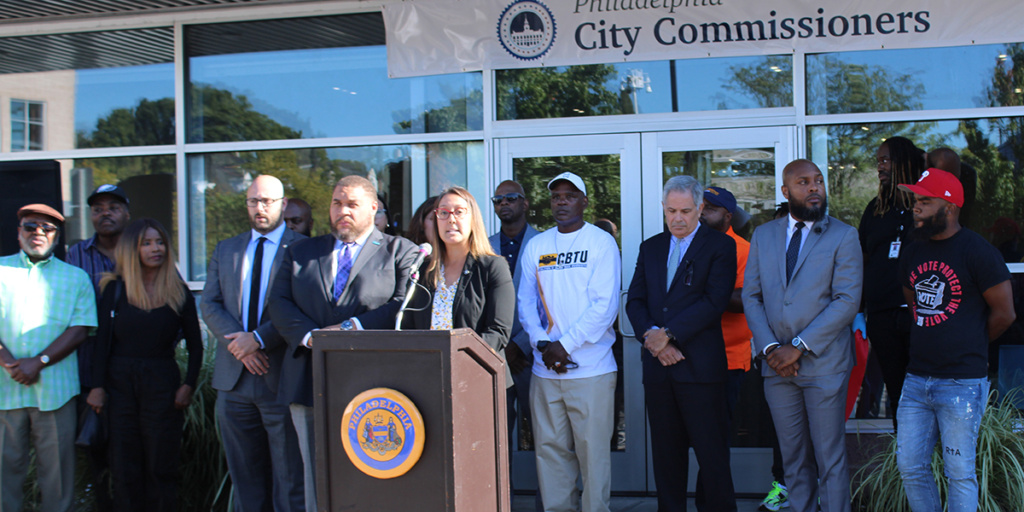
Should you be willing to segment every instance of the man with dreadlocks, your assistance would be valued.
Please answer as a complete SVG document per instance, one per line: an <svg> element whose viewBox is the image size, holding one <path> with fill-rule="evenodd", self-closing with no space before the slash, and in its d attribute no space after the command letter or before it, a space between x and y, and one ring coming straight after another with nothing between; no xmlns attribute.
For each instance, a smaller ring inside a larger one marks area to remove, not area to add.
<svg viewBox="0 0 1024 512"><path fill-rule="evenodd" d="M879 362L893 415L893 423L896 428L896 411L902 388L909 357L910 314L902 294L898 272L900 251L913 227L913 195L898 189L899 185L916 183L923 170L925 153L906 138L897 136L886 139L879 147L876 154L879 184L878 195L869 202L860 221L859 234L864 257L863 311L866 315L866 334Z"/></svg>

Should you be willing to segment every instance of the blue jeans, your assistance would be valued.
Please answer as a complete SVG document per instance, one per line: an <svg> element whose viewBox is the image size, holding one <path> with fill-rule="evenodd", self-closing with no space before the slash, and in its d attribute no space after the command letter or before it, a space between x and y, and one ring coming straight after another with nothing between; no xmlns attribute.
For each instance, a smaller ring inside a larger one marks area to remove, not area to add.
<svg viewBox="0 0 1024 512"><path fill-rule="evenodd" d="M979 495L975 463L977 440L981 420L988 397L989 383L986 378L970 379L944 379L919 376L907 373L897 411L899 428L897 436L897 460L905 491L914 512L941 512L943 508L932 472L931 461L936 442L940 439L944 465L944 474L949 480L948 512L977 511Z"/></svg>

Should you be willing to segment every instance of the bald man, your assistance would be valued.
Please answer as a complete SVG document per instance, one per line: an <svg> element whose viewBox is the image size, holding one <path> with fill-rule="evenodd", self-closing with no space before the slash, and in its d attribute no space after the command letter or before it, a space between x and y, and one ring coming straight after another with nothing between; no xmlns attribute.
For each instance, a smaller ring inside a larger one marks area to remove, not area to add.
<svg viewBox="0 0 1024 512"><path fill-rule="evenodd" d="M286 344L265 313L269 285L289 245L305 237L287 228L283 221L283 212L288 205L282 183L276 177L263 175L256 178L247 191L246 204L251 227L250 231L220 242L211 257L201 305L205 322L215 334L217 342L213 387L218 390L216 412L233 486L235 511L300 511L305 509L303 471L297 439L287 403L277 399L278 381Z"/></svg>
<svg viewBox="0 0 1024 512"><path fill-rule="evenodd" d="M284 220L288 228L307 237L311 236L313 221L311 206L304 200L300 198L287 199L287 204L284 210Z"/></svg>

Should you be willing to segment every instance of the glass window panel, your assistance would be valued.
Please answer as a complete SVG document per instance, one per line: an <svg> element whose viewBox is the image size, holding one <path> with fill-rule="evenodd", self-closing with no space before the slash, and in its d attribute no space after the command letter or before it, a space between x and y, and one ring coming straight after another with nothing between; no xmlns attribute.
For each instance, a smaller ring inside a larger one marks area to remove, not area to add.
<svg viewBox="0 0 1024 512"><path fill-rule="evenodd" d="M792 56L752 56L746 57L679 60L673 62L675 69L675 88L679 112L760 108L789 107L793 105Z"/></svg>
<svg viewBox="0 0 1024 512"><path fill-rule="evenodd" d="M43 103L29 103L29 114L28 118L30 122L43 122Z"/></svg>
<svg viewBox="0 0 1024 512"><path fill-rule="evenodd" d="M606 115L736 109L792 106L792 58L788 56L756 56L751 57L642 62L502 70L497 71L498 120L574 117Z"/></svg>
<svg viewBox="0 0 1024 512"><path fill-rule="evenodd" d="M24 101L12 100L11 103L11 114L12 120L16 119L24 122L25 118L26 103Z"/></svg>
<svg viewBox="0 0 1024 512"><path fill-rule="evenodd" d="M1024 220L1024 189L1020 178L1024 170L1024 139L1019 135L1024 127L1024 118L1012 117L974 120L817 126L808 128L808 147L811 157L823 170L827 169L830 214L851 225L858 226L865 207L878 190L876 150L885 138L898 135L909 138L920 148L928 151L947 146L959 154L962 162L974 171L962 173L967 199L960 222L980 234L1002 250L1008 262L1021 262L1020 228ZM970 199L971 189L975 189L974 200Z"/></svg>
<svg viewBox="0 0 1024 512"><path fill-rule="evenodd" d="M11 152L25 151L27 150L26 129L26 123L22 121L12 121L11 128Z"/></svg>
<svg viewBox="0 0 1024 512"><path fill-rule="evenodd" d="M186 28L190 93L188 132L189 142L213 142L335 137L391 134L453 132L482 129L482 76L480 72L390 80L387 72L382 20L378 13L355 15L194 26Z"/></svg>
<svg viewBox="0 0 1024 512"><path fill-rule="evenodd" d="M329 207L334 185L341 177L355 174L368 177L375 182L399 231L406 229L413 210L426 198L428 182L433 194L453 185L466 186L467 168L484 168L482 142L458 142L452 143L394 145L214 153L188 156L190 279L202 281L206 276L206 264L217 242L248 230L249 223L244 202L246 190L256 176L266 174L277 176L284 183L286 197L303 199L311 205L314 220L312 230L313 236L330 233Z"/></svg>
<svg viewBox="0 0 1024 512"><path fill-rule="evenodd" d="M177 259L177 188L175 174L175 157L171 155L109 158L91 158L61 161L62 172L65 176L65 194L66 235L69 246L94 234L87 198L96 187L103 184L115 184L124 189L130 200L130 213L133 220L148 217L158 220L170 233L175 251L171 256Z"/></svg>
<svg viewBox="0 0 1024 512"><path fill-rule="evenodd" d="M174 96L173 29L166 27L146 29L0 38L0 96L12 96L40 103L38 107L30 106L26 118L36 121L47 121L40 136L50 151L79 148L174 144Z"/></svg>
<svg viewBox="0 0 1024 512"><path fill-rule="evenodd" d="M1024 51L1021 43L918 49L880 50L816 54L807 56L807 108L809 114L825 114L965 108L1022 105L1024 81Z"/></svg>
<svg viewBox="0 0 1024 512"><path fill-rule="evenodd" d="M44 142L43 138L44 128L42 124L31 124L28 126L29 130L29 149L33 151L39 151L44 149Z"/></svg>
<svg viewBox="0 0 1024 512"><path fill-rule="evenodd" d="M679 175L690 175L706 186L716 186L724 188L734 194L738 207L744 211L733 215L733 227L737 234L749 239L755 227L774 218L775 208L775 153L773 148L745 148L741 149L728 149L664 152L662 156L663 175L662 182Z"/></svg>

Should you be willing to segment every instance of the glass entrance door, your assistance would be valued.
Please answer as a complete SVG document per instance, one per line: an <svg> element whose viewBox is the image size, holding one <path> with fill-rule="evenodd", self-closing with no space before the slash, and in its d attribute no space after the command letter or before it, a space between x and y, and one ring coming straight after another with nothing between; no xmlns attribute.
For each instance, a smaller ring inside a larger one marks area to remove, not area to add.
<svg viewBox="0 0 1024 512"><path fill-rule="evenodd" d="M613 227L616 240L622 252L622 278L624 292L631 278L642 233L640 170L640 134L629 134L503 139L497 141L497 182L513 178L524 186L530 205L528 213L529 222L540 231L555 226L550 210L550 196L545 184L561 172L571 171L583 177L587 185L590 204L584 218L591 223L604 219ZM620 325L614 350L619 368L616 392L615 429L608 448L612 451L612 492L637 492L646 490L645 460L647 443L644 416L639 347L632 338L623 338L621 332L629 327ZM536 470L530 427L520 421L517 435L511 440L514 447L512 471L516 490L536 489ZM619 322L627 322L620 306Z"/></svg>
<svg viewBox="0 0 1024 512"><path fill-rule="evenodd" d="M651 450L644 407L639 344L624 312L625 292L632 278L640 242L664 230L661 202L661 188L667 178L682 174L694 176L703 184L723 187L733 192L746 215L737 216L745 221L735 230L747 239L755 226L771 219L780 198L781 170L795 155L796 129L791 127L514 138L495 141L495 183L512 178L523 184L530 203L529 220L538 230L553 227L546 184L555 175L570 170L587 180L590 206L585 214L588 222L607 219L617 228L616 239L622 253L622 289L616 351L619 367L614 437L608 441L612 454L612 491L619 493L656 491L650 461ZM731 453L735 488L740 493L765 493L772 480L769 418L756 373L748 371L737 407L736 432ZM513 440L513 480L516 490L536 489L535 461L529 425L521 423ZM697 467L691 456L690 491L694 489Z"/></svg>

